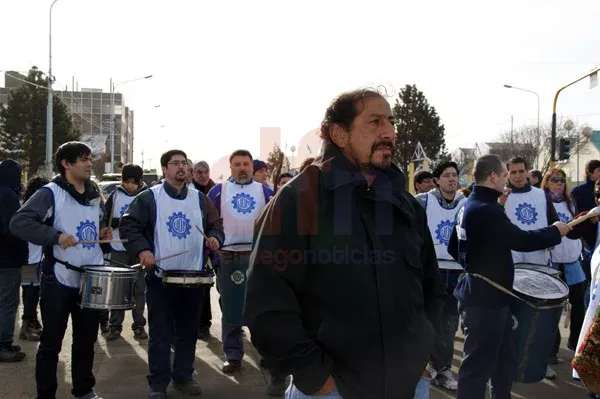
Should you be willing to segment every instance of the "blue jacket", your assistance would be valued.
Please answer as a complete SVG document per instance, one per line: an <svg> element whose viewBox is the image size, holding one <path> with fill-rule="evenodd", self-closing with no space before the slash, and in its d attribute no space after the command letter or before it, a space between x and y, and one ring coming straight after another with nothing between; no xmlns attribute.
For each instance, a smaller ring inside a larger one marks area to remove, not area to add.
<svg viewBox="0 0 600 399"><path fill-rule="evenodd" d="M558 245L561 241L561 236L557 227L553 226L531 231L524 231L510 221L503 209L497 202L500 193L495 190L481 186L475 186L463 209L457 216L457 227L453 230L448 247L449 253L464 267L466 274L460 281L454 292L454 296L465 305L471 304L480 306L499 307L508 305L511 297L481 279L470 275L470 273L480 274L512 291L514 276L514 267L511 250L523 252L535 251Z"/></svg>

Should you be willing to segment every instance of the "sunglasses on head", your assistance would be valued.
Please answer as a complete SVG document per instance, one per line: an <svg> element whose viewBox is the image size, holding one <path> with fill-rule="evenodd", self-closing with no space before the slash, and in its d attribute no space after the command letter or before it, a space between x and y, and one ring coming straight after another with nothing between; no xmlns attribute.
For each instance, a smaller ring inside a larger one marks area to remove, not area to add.
<svg viewBox="0 0 600 399"><path fill-rule="evenodd" d="M549 180L553 183L566 183L566 178L560 177L553 177Z"/></svg>

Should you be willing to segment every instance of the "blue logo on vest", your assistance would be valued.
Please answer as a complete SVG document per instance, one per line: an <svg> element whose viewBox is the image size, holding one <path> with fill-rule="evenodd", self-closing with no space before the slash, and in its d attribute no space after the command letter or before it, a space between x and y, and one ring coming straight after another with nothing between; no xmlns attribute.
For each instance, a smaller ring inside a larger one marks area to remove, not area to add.
<svg viewBox="0 0 600 399"><path fill-rule="evenodd" d="M98 238L98 233L97 228L94 221L86 220L81 222L77 228L76 236L79 241L96 241ZM95 244L83 243L82 246L86 249L91 249L95 247Z"/></svg>
<svg viewBox="0 0 600 399"><path fill-rule="evenodd" d="M232 204L235 210L239 213L244 214L248 214L252 212L255 208L256 202L253 197L248 194L244 193L237 193L232 200Z"/></svg>
<svg viewBox="0 0 600 399"><path fill-rule="evenodd" d="M438 241L447 246L451 235L454 224L451 220L446 220L442 221L438 224L435 232L436 238Z"/></svg>
<svg viewBox="0 0 600 399"><path fill-rule="evenodd" d="M122 217L127 210L129 205L127 204L123 206L120 211L120 217Z"/></svg>
<svg viewBox="0 0 600 399"><path fill-rule="evenodd" d="M167 223L168 227L168 231L175 237L179 239L185 239L190 233L192 227L189 219L181 212L174 212L169 218Z"/></svg>
<svg viewBox="0 0 600 399"><path fill-rule="evenodd" d="M557 212L558 216L560 221L564 223L568 223L570 221L570 217L567 215L563 213L559 212Z"/></svg>
<svg viewBox="0 0 600 399"><path fill-rule="evenodd" d="M538 214L535 208L531 205L527 203L518 204L515 214L517 218L521 223L529 225L536 223Z"/></svg>

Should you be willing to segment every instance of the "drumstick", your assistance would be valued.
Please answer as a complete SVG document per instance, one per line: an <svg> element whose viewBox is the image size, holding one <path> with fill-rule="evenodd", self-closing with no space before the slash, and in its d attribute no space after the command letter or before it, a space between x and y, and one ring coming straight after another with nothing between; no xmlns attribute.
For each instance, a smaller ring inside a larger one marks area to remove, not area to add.
<svg viewBox="0 0 600 399"><path fill-rule="evenodd" d="M196 224L195 226L196 228L201 234L204 238L206 240L210 239L209 238Z"/></svg>
<svg viewBox="0 0 600 399"><path fill-rule="evenodd" d="M587 213L588 214L582 216L577 219L573 220L567 224L571 227L571 228L593 217L600 216L600 207L596 207L592 209Z"/></svg>
<svg viewBox="0 0 600 399"><path fill-rule="evenodd" d="M179 253L178 253L167 256L161 257L162 258L155 259L155 263L159 261L165 260L174 257L179 256L188 252L189 251L184 251ZM142 267L141 263L136 264L129 267L133 268L137 268Z"/></svg>
<svg viewBox="0 0 600 399"><path fill-rule="evenodd" d="M124 243L129 241L126 239L122 239L124 240L96 240L82 241L78 241L77 245L78 244L99 244L118 243Z"/></svg>

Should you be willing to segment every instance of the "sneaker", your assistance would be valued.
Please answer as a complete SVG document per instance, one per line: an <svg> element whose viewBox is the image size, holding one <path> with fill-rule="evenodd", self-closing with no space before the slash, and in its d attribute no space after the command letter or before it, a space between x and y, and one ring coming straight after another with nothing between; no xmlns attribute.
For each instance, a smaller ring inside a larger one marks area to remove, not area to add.
<svg viewBox="0 0 600 399"><path fill-rule="evenodd" d="M451 391L456 391L458 387L458 383L454 375L450 369L448 369L440 373L439 373L433 381L434 385L439 386Z"/></svg>
<svg viewBox="0 0 600 399"><path fill-rule="evenodd" d="M102 399L101 397L97 396L97 394L93 391L83 396L74 396L75 399Z"/></svg>
<svg viewBox="0 0 600 399"><path fill-rule="evenodd" d="M40 334L34 327L32 322L26 320L22 322L22 324L19 335L19 339L29 341L39 341L40 339Z"/></svg>
<svg viewBox="0 0 600 399"><path fill-rule="evenodd" d="M101 321L100 324L100 329L102 334L106 334L110 332L109 322L108 320L106 321Z"/></svg>
<svg viewBox="0 0 600 399"><path fill-rule="evenodd" d="M121 331L115 328L110 328L108 332L109 333L107 333L103 335L104 337L107 341L111 341L116 339L120 337L121 333Z"/></svg>
<svg viewBox="0 0 600 399"><path fill-rule="evenodd" d="M286 383L285 376L281 377L282 376L271 375L270 382L267 387L267 394L270 396L284 396L286 388Z"/></svg>
<svg viewBox="0 0 600 399"><path fill-rule="evenodd" d="M26 358L26 354L20 350L22 349L18 346L8 345L3 345L0 349L0 362L19 362Z"/></svg>
<svg viewBox="0 0 600 399"><path fill-rule="evenodd" d="M37 318L31 322L31 325L34 330L35 330L40 336L43 329L43 328L38 319Z"/></svg>
<svg viewBox="0 0 600 399"><path fill-rule="evenodd" d="M546 375L545 373L545 378L551 380L555 379L557 376L556 372L551 368L548 366L547 365Z"/></svg>
<svg viewBox="0 0 600 399"><path fill-rule="evenodd" d="M166 391L164 390L152 390L148 395L148 399L166 399Z"/></svg>
<svg viewBox="0 0 600 399"><path fill-rule="evenodd" d="M202 394L202 390L200 384L193 379L183 382L173 382L173 388L178 391L186 395L198 396Z"/></svg>
<svg viewBox="0 0 600 399"><path fill-rule="evenodd" d="M224 364L222 368L223 373L228 374L232 374L241 370L241 361L239 360L227 360Z"/></svg>
<svg viewBox="0 0 600 399"><path fill-rule="evenodd" d="M143 327L138 327L133 330L134 336L135 339L140 340L144 340L148 339L148 335Z"/></svg>

